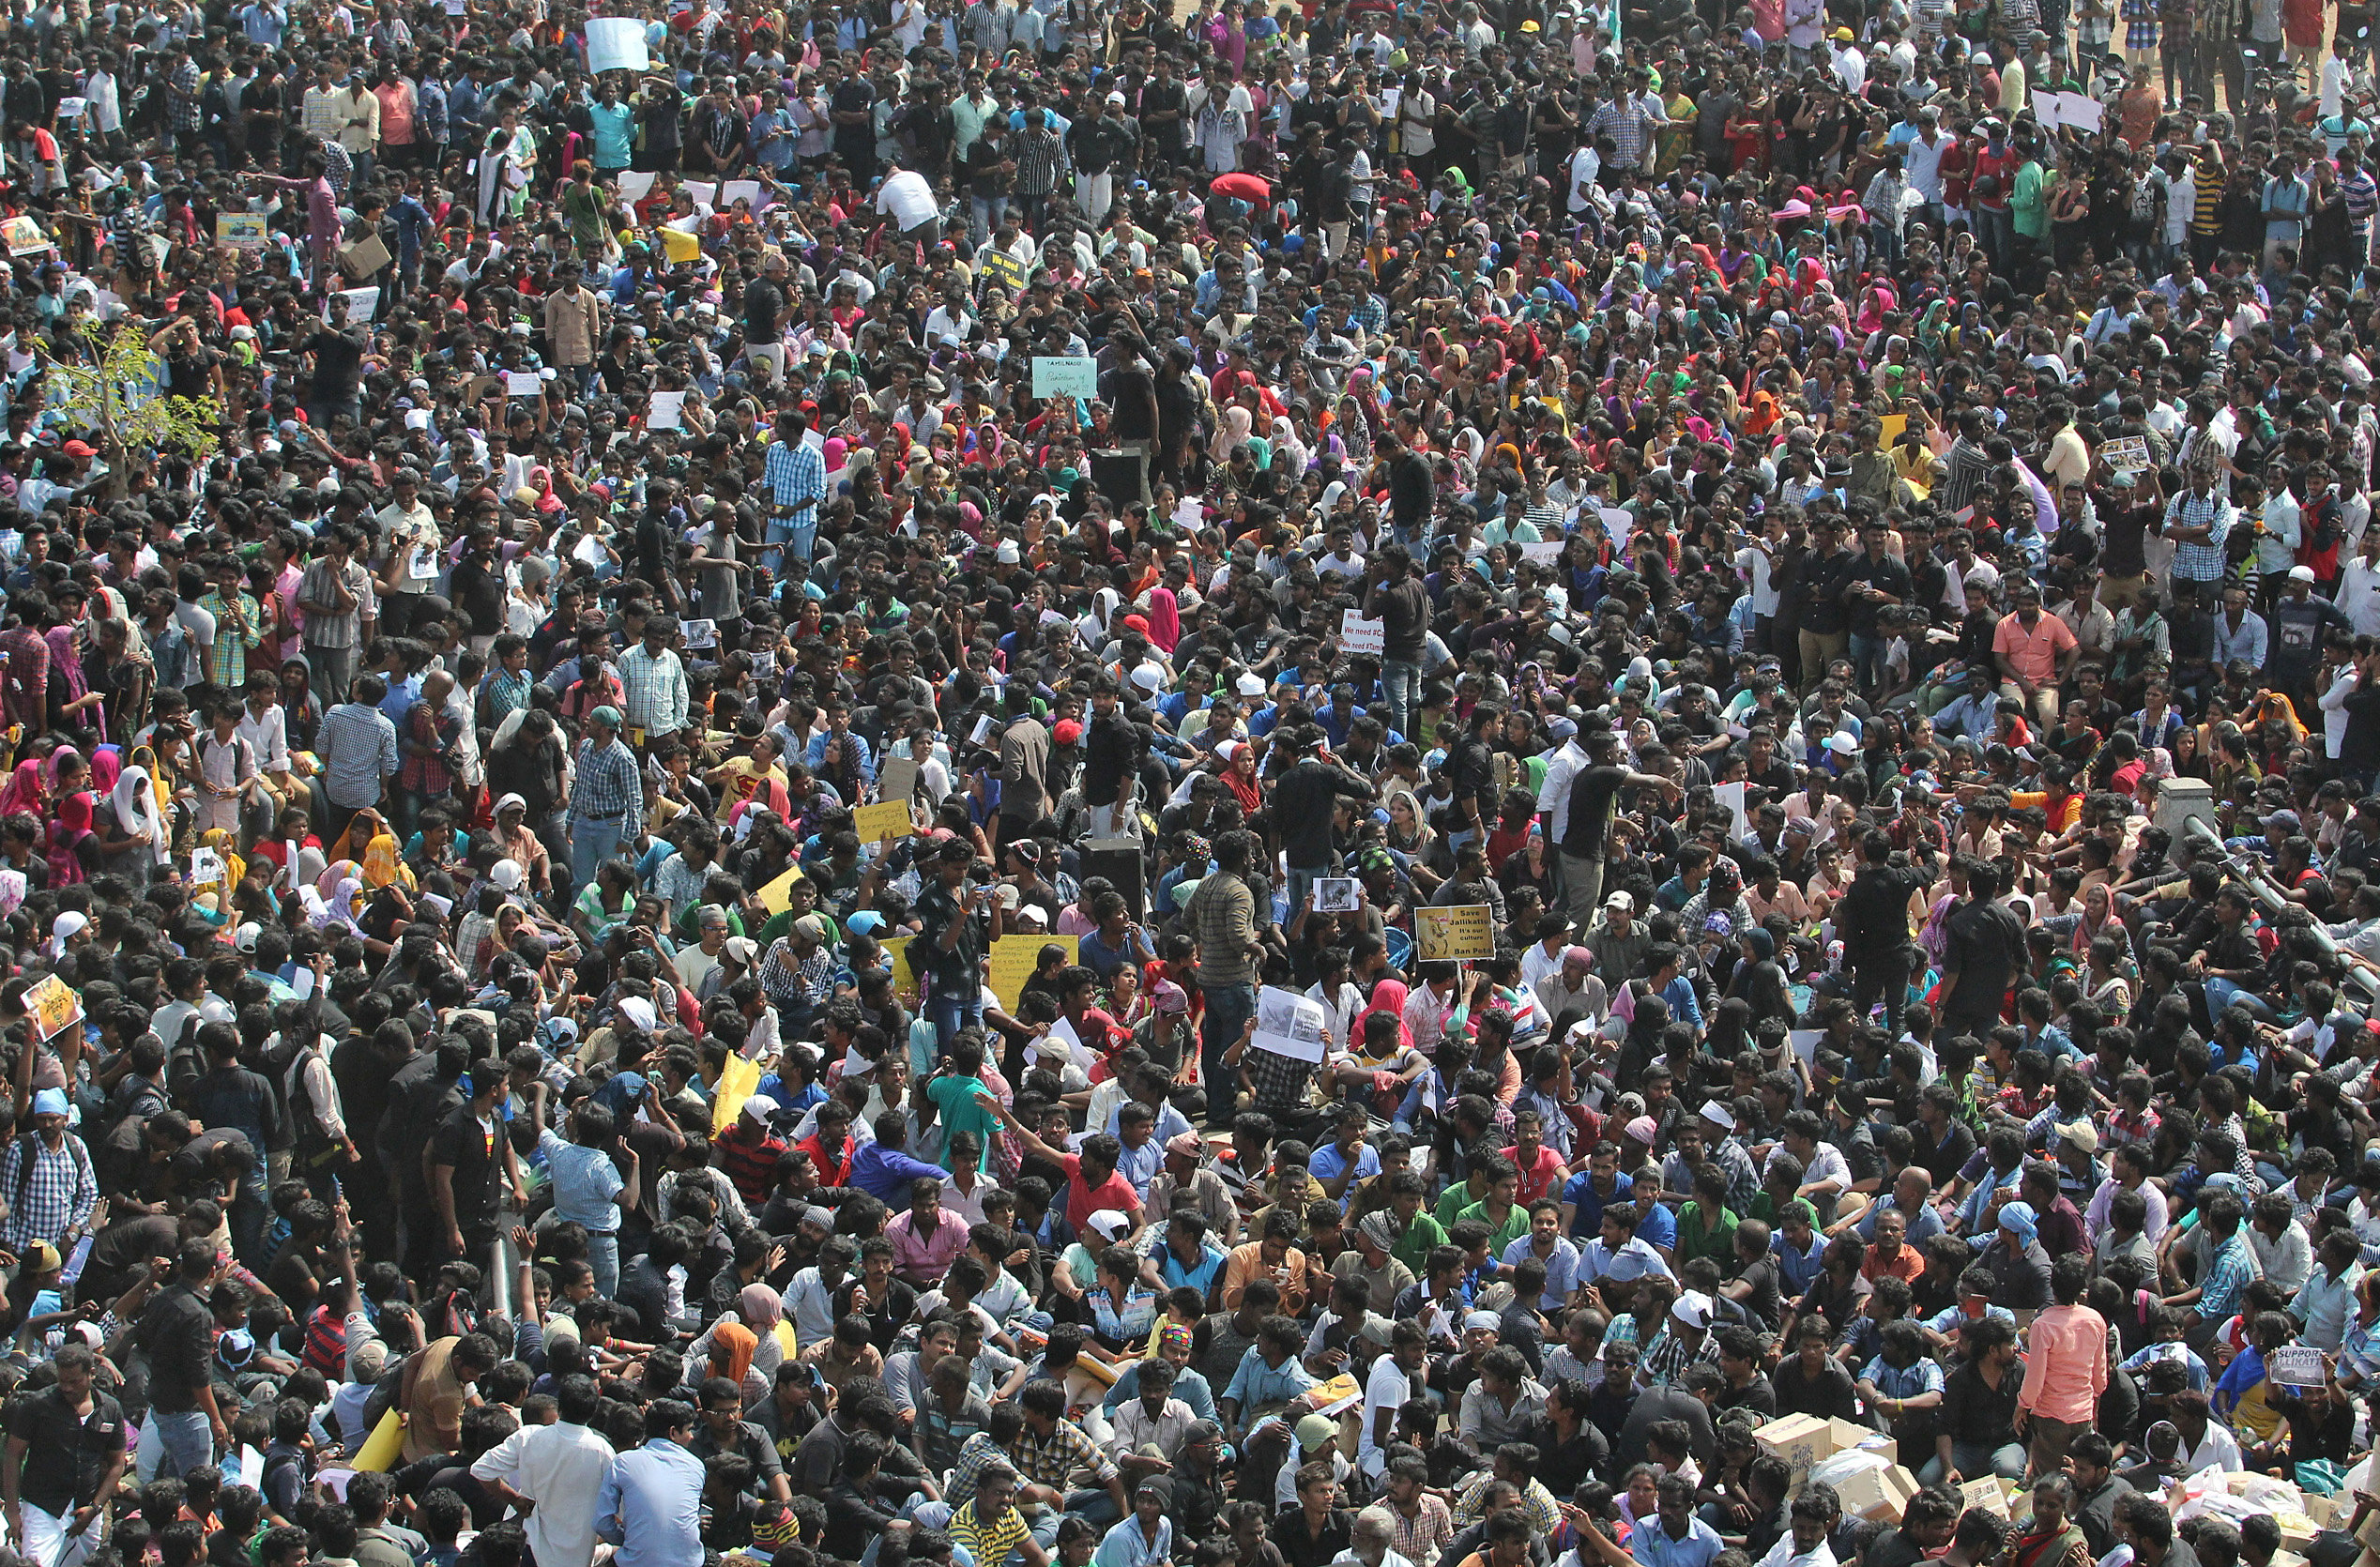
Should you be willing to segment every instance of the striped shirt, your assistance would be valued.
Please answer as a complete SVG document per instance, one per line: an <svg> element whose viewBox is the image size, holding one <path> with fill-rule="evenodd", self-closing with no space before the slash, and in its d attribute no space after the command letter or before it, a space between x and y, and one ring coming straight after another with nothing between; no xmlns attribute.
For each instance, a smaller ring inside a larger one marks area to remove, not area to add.
<svg viewBox="0 0 2380 1567"><path fill-rule="evenodd" d="M689 692L683 664L676 652L665 647L657 655L649 654L641 643L619 656L616 666L622 684L627 723L655 736L671 734L687 726Z"/></svg>
<svg viewBox="0 0 2380 1567"><path fill-rule="evenodd" d="M0 1157L0 1193L5 1193L10 1209L0 1233L10 1250L21 1255L31 1240L43 1240L63 1247L69 1230L88 1224L99 1195L90 1157L79 1136L69 1132L55 1150L45 1146L38 1133L24 1133L12 1139ZM34 1162L28 1173L22 1164L29 1153Z"/></svg>
<svg viewBox="0 0 2380 1567"><path fill-rule="evenodd" d="M2210 583L2223 577L2226 568L2224 545L2232 523L2232 508L2219 487L2203 497L2188 489L2169 502L2164 520L2169 530L2175 525L2212 525L2207 542L2177 542L2172 567L2174 579Z"/></svg>
<svg viewBox="0 0 2380 1567"><path fill-rule="evenodd" d="M1220 870L1203 880L1187 905L1192 932L1199 946L1199 979L1202 986L1233 986L1253 983L1254 971L1245 948L1255 938L1254 900L1244 882L1238 876Z"/></svg>
<svg viewBox="0 0 2380 1567"><path fill-rule="evenodd" d="M355 702L335 706L321 719L315 747L324 766L324 789L331 803L352 810L376 805L382 798L384 780L398 772L401 762L394 725L377 707Z"/></svg>

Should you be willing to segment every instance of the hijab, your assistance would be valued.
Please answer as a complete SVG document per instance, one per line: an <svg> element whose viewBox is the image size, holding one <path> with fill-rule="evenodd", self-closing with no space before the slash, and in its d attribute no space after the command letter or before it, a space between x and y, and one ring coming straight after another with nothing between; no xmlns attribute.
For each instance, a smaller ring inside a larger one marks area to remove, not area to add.
<svg viewBox="0 0 2380 1567"><path fill-rule="evenodd" d="M146 843L154 864L165 865L171 859L171 840L158 811L155 791L145 768L134 766L123 768L114 784L112 795L113 809L119 829L133 841ZM114 753L101 753L112 758Z"/></svg>
<svg viewBox="0 0 2380 1567"><path fill-rule="evenodd" d="M1181 639L1182 631L1177 597L1169 587L1159 586L1150 589L1147 615L1150 642L1165 654L1171 655Z"/></svg>
<svg viewBox="0 0 2380 1567"><path fill-rule="evenodd" d="M0 790L0 814L28 814L39 818L47 815L47 799L44 764L37 758L19 763Z"/></svg>

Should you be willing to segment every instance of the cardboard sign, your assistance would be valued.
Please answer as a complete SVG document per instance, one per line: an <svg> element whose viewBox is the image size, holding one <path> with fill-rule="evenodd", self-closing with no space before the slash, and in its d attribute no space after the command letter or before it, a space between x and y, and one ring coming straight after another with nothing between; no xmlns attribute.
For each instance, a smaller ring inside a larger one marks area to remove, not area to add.
<svg viewBox="0 0 2380 1567"><path fill-rule="evenodd" d="M1508 553L1517 550L1520 559L1539 562L1549 566L1557 563L1567 544L1567 539L1557 539L1506 545Z"/></svg>
<svg viewBox="0 0 2380 1567"><path fill-rule="evenodd" d="M589 18L585 30L589 71L599 75L611 69L643 73L650 68L650 58L646 40L646 23L638 18Z"/></svg>
<svg viewBox="0 0 2380 1567"><path fill-rule="evenodd" d="M1294 991L1268 986L1259 992L1255 1033L1250 1042L1256 1049L1319 1064L1323 1058L1327 1043L1327 1015L1321 1006Z"/></svg>
<svg viewBox="0 0 2380 1567"><path fill-rule="evenodd" d="M216 219L216 237L219 244L244 253L262 251L268 242L267 221L263 215L247 213L219 213Z"/></svg>
<svg viewBox="0 0 2380 1567"><path fill-rule="evenodd" d="M508 397L534 398L542 397L543 386L542 378L534 372L508 372L505 376L505 389Z"/></svg>
<svg viewBox="0 0 2380 1567"><path fill-rule="evenodd" d="M700 255L700 243L695 235L672 227L664 227L660 233L664 242L666 260L673 264L694 261Z"/></svg>
<svg viewBox="0 0 2380 1567"><path fill-rule="evenodd" d="M345 299L347 306L346 324L351 325L369 324L376 314L381 290L376 286L339 291L335 297ZM326 297L324 320L329 322L329 302Z"/></svg>
<svg viewBox="0 0 2380 1567"><path fill-rule="evenodd" d="M1362 617L1357 610L1350 607L1343 612L1339 636L1339 648L1346 653L1385 658L1385 620L1368 620Z"/></svg>
<svg viewBox="0 0 2380 1567"><path fill-rule="evenodd" d="M899 801L905 805L912 799L921 772L920 765L914 758L905 755L889 756L882 764L878 775L878 795L881 801ZM755 674L759 677L758 658L755 654ZM773 672L773 655L770 655L771 671Z"/></svg>
<svg viewBox="0 0 2380 1567"><path fill-rule="evenodd" d="M913 835L914 829L908 801L905 798L886 802L861 806L852 813L853 829L862 845L872 845L886 838L896 838Z"/></svg>
<svg viewBox="0 0 2380 1567"><path fill-rule="evenodd" d="M1422 961L1453 960L1481 961L1495 956L1495 942L1491 909L1487 905L1463 905L1447 907L1420 907L1413 910L1418 956Z"/></svg>
<svg viewBox="0 0 2380 1567"><path fill-rule="evenodd" d="M901 936L882 938L879 943L888 954L896 996L906 1007L914 1011L921 1003L920 985L908 962L907 949L913 936Z"/></svg>
<svg viewBox="0 0 2380 1567"><path fill-rule="evenodd" d="M385 244L376 234L373 234L342 250L339 257L341 268L350 276L360 278L373 276L391 264L393 258Z"/></svg>
<svg viewBox="0 0 2380 1567"><path fill-rule="evenodd" d="M76 1023L83 1016L80 996L54 973L45 977L26 992L23 998L28 1011L36 1019L39 1038L46 1040Z"/></svg>
<svg viewBox="0 0 2380 1567"><path fill-rule="evenodd" d="M990 985L1004 1009L1013 1014L1019 1004L1023 984L1031 975L1042 949L1054 944L1065 950L1069 965L1078 961L1078 936L1036 934L1001 936L993 942L990 952Z"/></svg>
<svg viewBox="0 0 2380 1567"><path fill-rule="evenodd" d="M1054 357L1035 356L1031 362L1031 395L1036 398L1065 396L1090 398L1096 395L1096 360L1086 357Z"/></svg>
<svg viewBox="0 0 2380 1567"><path fill-rule="evenodd" d="M212 886L221 886L226 881L227 870L222 856L215 849L201 846L193 851L191 860L191 882L193 891Z"/></svg>
<svg viewBox="0 0 2380 1567"><path fill-rule="evenodd" d="M617 176L617 188L623 200L632 205L643 200L655 185L657 175L653 173L645 171L621 171Z"/></svg>
<svg viewBox="0 0 2380 1567"><path fill-rule="evenodd" d="M722 183L719 189L719 205L730 208L740 200L749 204L750 210L756 212L764 205L763 188L757 180L729 180Z"/></svg>
<svg viewBox="0 0 2380 1567"><path fill-rule="evenodd" d="M698 209L708 209L714 206L719 188L718 183L689 180L684 180L679 187Z"/></svg>

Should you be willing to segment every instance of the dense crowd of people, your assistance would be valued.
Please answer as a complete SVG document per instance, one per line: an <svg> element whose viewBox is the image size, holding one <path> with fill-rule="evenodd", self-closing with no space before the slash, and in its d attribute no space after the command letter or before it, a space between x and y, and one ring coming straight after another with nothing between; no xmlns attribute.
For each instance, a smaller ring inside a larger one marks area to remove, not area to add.
<svg viewBox="0 0 2380 1567"><path fill-rule="evenodd" d="M501 0L38 4L0 30L9 428L0 446L0 1090L6 1544L30 1567L2338 1567L2379 1499L2368 1407L2379 1371L2380 581L2370 0L705 0L644 13Z"/></svg>

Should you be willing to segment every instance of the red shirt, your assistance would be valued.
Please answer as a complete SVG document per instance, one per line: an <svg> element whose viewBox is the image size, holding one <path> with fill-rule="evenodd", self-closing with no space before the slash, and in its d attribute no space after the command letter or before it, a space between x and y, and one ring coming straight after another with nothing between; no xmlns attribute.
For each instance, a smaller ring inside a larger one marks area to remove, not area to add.
<svg viewBox="0 0 2380 1567"><path fill-rule="evenodd" d="M1115 1171L1096 1187L1087 1186L1083 1178L1081 1155L1067 1153L1060 1162L1069 1178L1066 1195L1068 1222L1078 1234L1088 1233L1088 1221L1092 1213L1111 1209L1137 1216L1143 1208L1131 1183Z"/></svg>

